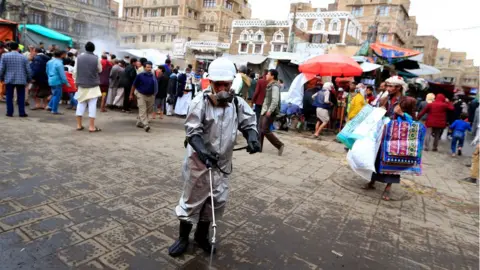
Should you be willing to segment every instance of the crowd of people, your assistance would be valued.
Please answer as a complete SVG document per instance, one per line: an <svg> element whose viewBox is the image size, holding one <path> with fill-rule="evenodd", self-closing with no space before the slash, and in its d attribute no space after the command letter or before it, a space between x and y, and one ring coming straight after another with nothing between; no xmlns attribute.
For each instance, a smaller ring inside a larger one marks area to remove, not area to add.
<svg viewBox="0 0 480 270"><path fill-rule="evenodd" d="M347 121L353 120L366 104L376 107L385 107L387 111L387 116L394 120L399 115L406 113L411 117L423 123L427 129L423 150L437 152L440 140L446 128L448 132L448 137L451 141L451 156L461 155L467 131L472 132L472 137L477 137L472 142L475 146L472 162L472 174L468 181L477 182L478 176L478 161L479 147L478 143L479 113L479 102L476 97L467 105L465 97L455 97L453 103L441 93L436 94L431 93L427 94L425 99L410 97L407 84L400 76L393 76L378 87L376 96L373 86L367 86L361 83L356 83L352 80L337 80L337 90L333 83L323 83L319 77L314 81L316 86L306 90L311 93L304 95L316 110L317 123L313 137L318 138L323 129L330 123L332 128L342 128L342 122L338 123L338 119L345 117ZM381 176L374 174L372 181L366 188L370 190L378 179L388 184L385 197L387 199L391 183L399 183L399 178L392 175Z"/></svg>
<svg viewBox="0 0 480 270"><path fill-rule="evenodd" d="M102 52L99 57L94 53L95 45L90 42L86 44L84 53L78 55L78 51L67 46L67 50L61 50L56 45L52 45L46 50L41 42L38 47L29 46L27 51L22 53L18 43L12 42L0 43L0 99L7 102L7 117L13 117L14 111L13 103L16 98L20 117L28 117L24 106L31 106L31 110L45 110L54 115L63 115L59 110L59 103L68 103L67 109L75 110L78 117L82 115L86 108L89 107L89 115L92 120L90 131L97 132L101 130L93 125L96 114L97 98L101 112L105 112L109 109L130 113L133 106L137 106L139 111L137 126L150 131L149 120L156 119L157 114L162 119L164 114L186 116L189 102L201 87L200 83L204 73L202 69L192 73L192 65L188 66L184 72L180 72L180 67L174 67L170 59L166 60L164 65L160 65L154 70L154 65L145 58L138 59L127 56L122 59L117 59L116 55L106 52ZM83 126L78 122L77 130L84 130Z"/></svg>

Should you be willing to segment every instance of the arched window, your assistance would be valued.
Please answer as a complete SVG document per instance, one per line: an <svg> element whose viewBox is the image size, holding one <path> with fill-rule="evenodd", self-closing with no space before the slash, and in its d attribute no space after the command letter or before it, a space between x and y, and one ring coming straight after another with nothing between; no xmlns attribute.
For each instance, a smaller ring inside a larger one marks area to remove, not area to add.
<svg viewBox="0 0 480 270"><path fill-rule="evenodd" d="M276 31L273 35L273 41L276 42L284 42L285 37L283 32L280 30Z"/></svg>
<svg viewBox="0 0 480 270"><path fill-rule="evenodd" d="M307 21L305 19L301 19L297 22L296 26L301 30L305 31L307 28Z"/></svg>
<svg viewBox="0 0 480 270"><path fill-rule="evenodd" d="M313 31L324 31L325 29L325 23L323 19L318 19L314 21L312 28Z"/></svg>
<svg viewBox="0 0 480 270"><path fill-rule="evenodd" d="M255 41L259 42L264 41L264 32L260 30L256 32L254 36L254 41Z"/></svg>
<svg viewBox="0 0 480 270"><path fill-rule="evenodd" d="M341 23L339 19L335 18L331 20L329 24L329 32L339 32L341 28Z"/></svg>
<svg viewBox="0 0 480 270"><path fill-rule="evenodd" d="M241 32L240 36L240 40L243 41L248 41L249 39L249 31L247 30L245 30Z"/></svg>

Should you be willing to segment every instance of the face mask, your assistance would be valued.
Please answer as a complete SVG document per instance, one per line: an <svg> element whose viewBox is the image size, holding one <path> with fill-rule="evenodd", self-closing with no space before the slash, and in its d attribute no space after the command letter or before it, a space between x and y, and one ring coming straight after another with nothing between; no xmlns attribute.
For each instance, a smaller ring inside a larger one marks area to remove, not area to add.
<svg viewBox="0 0 480 270"><path fill-rule="evenodd" d="M210 102L216 107L223 107L223 108L228 106L228 103L231 103L233 100L233 93L230 89L230 91L221 91L217 93L212 93L208 95Z"/></svg>

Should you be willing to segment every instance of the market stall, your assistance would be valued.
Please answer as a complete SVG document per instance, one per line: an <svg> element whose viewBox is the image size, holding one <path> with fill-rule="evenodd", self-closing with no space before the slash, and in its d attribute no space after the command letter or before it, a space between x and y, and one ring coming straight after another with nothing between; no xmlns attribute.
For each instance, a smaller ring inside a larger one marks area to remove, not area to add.
<svg viewBox="0 0 480 270"><path fill-rule="evenodd" d="M64 50L68 47L66 46L73 47L73 42L72 38L49 28L45 27L41 25L33 24L29 24L23 25L23 24L18 26L19 32L23 35L27 35L21 39L24 40L25 46L30 45L34 45L38 44L42 42L47 46L54 44L59 48ZM23 31L25 26L26 30L27 31Z"/></svg>
<svg viewBox="0 0 480 270"><path fill-rule="evenodd" d="M17 34L17 23L12 21L1 19L0 20L0 41L12 40L16 40Z"/></svg>

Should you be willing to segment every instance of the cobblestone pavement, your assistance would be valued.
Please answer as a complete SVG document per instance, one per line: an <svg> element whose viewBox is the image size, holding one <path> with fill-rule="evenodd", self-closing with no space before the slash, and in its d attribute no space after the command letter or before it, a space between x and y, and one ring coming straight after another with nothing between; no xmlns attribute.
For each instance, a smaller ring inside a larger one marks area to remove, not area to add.
<svg viewBox="0 0 480 270"><path fill-rule="evenodd" d="M457 181L468 175L468 158L453 158L441 153L427 153L425 159L425 174L420 177L404 178L401 185L393 186L392 202L380 201L382 185L372 192L364 192L359 188L364 182L352 173L346 164L344 148L327 137L321 141L283 134L280 138L286 142L285 156L277 157L272 146L267 145L263 154L252 155L242 152L235 153L230 195L224 220L218 223L219 249L212 264L218 269L479 269L478 186ZM154 120L150 134L135 127L135 116L112 112L99 115L98 125L105 130L97 134L75 131L74 114L68 111L65 116L53 116L44 112L30 111L30 119L0 117L2 136L0 143L0 269L207 269L208 257L192 244L187 255L174 260L167 255L167 248L177 236L177 222L173 209L181 192L180 167L184 155L182 120L177 118ZM6 111L2 103L0 111Z"/></svg>

